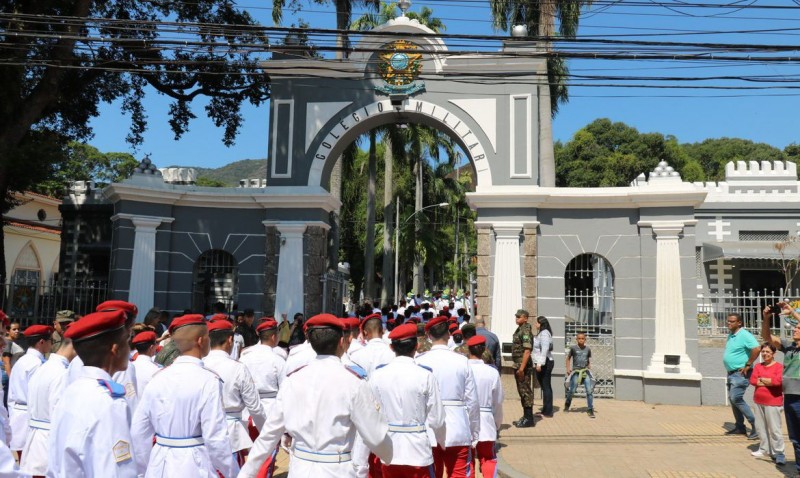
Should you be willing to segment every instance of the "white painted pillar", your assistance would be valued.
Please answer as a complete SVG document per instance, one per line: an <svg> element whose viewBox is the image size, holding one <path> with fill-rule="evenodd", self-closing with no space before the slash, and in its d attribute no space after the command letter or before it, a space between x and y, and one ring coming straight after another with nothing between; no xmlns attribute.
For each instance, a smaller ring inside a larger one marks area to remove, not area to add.
<svg viewBox="0 0 800 478"><path fill-rule="evenodd" d="M492 226L495 234L495 240L494 261L492 273L493 279L492 295L491 326L492 331L497 334L501 342L511 342L511 338L517 326L514 319L515 312L522 307L521 257L520 252L520 235L523 227L522 223L508 223L500 225L496 224Z"/></svg>
<svg viewBox="0 0 800 478"><path fill-rule="evenodd" d="M656 286L655 309L655 349L649 366L645 374L645 378L665 378L691 380L699 380L701 376L692 365L691 361L686 354L684 304L680 263L679 234L683 231L684 221L655 221L649 224L656 236ZM664 355L680 355L680 366L664 365Z"/></svg>
<svg viewBox="0 0 800 478"><path fill-rule="evenodd" d="M303 238L307 225L304 223L288 222L268 224L276 226L281 236L276 293L275 312L276 319L280 321L284 316L290 320L297 312L304 313L304 289L303 250Z"/></svg>
<svg viewBox="0 0 800 478"><path fill-rule="evenodd" d="M171 223L175 218L128 215L118 214L115 218L129 219L135 227L134 246L129 287L128 301L136 305L140 311L139 321L143 320L144 315L154 306L155 255L156 249L156 230L163 223Z"/></svg>

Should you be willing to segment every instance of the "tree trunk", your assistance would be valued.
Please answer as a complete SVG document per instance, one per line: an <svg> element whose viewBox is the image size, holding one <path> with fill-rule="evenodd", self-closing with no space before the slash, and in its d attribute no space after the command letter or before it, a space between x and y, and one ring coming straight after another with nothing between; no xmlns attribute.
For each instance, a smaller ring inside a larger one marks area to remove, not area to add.
<svg viewBox="0 0 800 478"><path fill-rule="evenodd" d="M364 289L366 298L372 302L375 297L375 273L374 269L375 261L374 257L375 249L375 221L377 160L376 153L376 132L374 129L370 131L370 145L368 165L368 178L367 199L366 222L365 259L365 284Z"/></svg>
<svg viewBox="0 0 800 478"><path fill-rule="evenodd" d="M398 302L398 298L394 297L394 284L395 280L394 273L394 248L392 245L392 237L394 233L395 217L394 219L393 162L392 142L390 134L387 132L384 137L385 152L384 157L384 213L383 244L382 273L383 278L381 290L381 301L382 305L387 305Z"/></svg>
<svg viewBox="0 0 800 478"><path fill-rule="evenodd" d="M7 204L8 188L7 174L5 166L0 166L0 304L5 304L5 285L7 281L5 251L5 238L4 234L5 216L5 209L4 205Z"/></svg>
<svg viewBox="0 0 800 478"><path fill-rule="evenodd" d="M538 113L539 127L539 146L540 150L539 165L539 185L543 187L555 187L555 165L552 126L551 89L546 70L543 84L540 84L539 93L539 109ZM538 26L538 35L545 38L551 36L554 30L555 2L540 2L541 8ZM549 40L544 40L543 46L546 52L550 52L551 46Z"/></svg>
<svg viewBox="0 0 800 478"><path fill-rule="evenodd" d="M423 189L422 166L422 161L421 154L418 154L416 160L416 187L415 210L415 245L419 238L421 230L420 214L419 212L423 207ZM414 291L415 295L424 293L424 275L422 259L420 255L415 252L414 257Z"/></svg>

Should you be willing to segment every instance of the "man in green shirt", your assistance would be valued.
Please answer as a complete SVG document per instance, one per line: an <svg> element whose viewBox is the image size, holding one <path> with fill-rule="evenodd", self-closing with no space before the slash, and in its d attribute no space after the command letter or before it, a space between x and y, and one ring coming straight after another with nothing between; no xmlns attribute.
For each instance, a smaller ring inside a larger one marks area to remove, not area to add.
<svg viewBox="0 0 800 478"><path fill-rule="evenodd" d="M532 327L528 322L529 313L523 309L519 309L515 314L516 323L518 327L512 336L512 356L515 379L523 410L523 417L512 423L519 428L534 427L536 423L532 412L533 402L533 372L534 368L531 358L533 339Z"/></svg>
<svg viewBox="0 0 800 478"><path fill-rule="evenodd" d="M727 338L723 359L724 365L727 371L727 380L728 394L735 421L734 428L726 432L727 435L742 434L747 434L749 439L759 439L754 426L755 418L750 406L744 401L744 395L749 385L749 378L753 364L760 352L760 347L758 342L752 334L743 328L743 320L740 314L732 313L727 316L727 324L730 332ZM744 422L745 418L750 423L751 431L748 435Z"/></svg>

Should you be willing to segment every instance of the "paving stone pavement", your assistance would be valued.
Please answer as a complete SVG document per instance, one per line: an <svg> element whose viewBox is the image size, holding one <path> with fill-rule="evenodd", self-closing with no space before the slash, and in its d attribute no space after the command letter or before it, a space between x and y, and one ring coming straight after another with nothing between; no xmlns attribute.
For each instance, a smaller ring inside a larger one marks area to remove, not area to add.
<svg viewBox="0 0 800 478"><path fill-rule="evenodd" d="M518 429L509 424L523 415L512 376L503 374L505 396L503 429L500 440L501 473L510 478L569 477L616 477L680 478L697 477L717 478L748 477L795 477L794 456L790 441L785 436L787 466L777 467L768 459L756 459L749 454L758 448L758 441L749 441L743 435L725 436L726 427L732 427L732 413L729 407L708 406L698 407L655 405L636 402L609 400L595 400L596 419L588 418L585 399L573 399L573 411L563 413L563 399L555 399L556 412L553 418L538 418L536 428ZM535 410L541 405L540 394L537 388Z"/></svg>

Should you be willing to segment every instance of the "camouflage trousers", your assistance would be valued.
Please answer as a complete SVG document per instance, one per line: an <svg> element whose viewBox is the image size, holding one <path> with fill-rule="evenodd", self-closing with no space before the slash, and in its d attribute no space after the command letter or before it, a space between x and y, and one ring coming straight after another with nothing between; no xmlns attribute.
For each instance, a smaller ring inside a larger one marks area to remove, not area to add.
<svg viewBox="0 0 800 478"><path fill-rule="evenodd" d="M528 365L525 369L522 379L518 378L515 372L515 380L523 408L532 408L534 403L533 384L534 367Z"/></svg>

